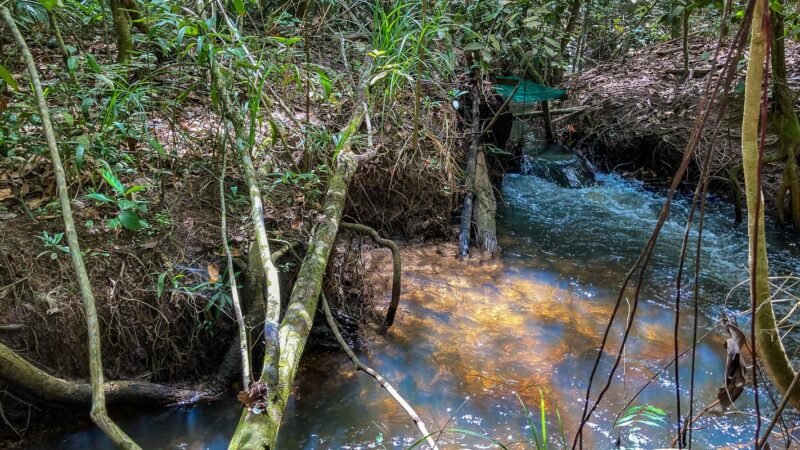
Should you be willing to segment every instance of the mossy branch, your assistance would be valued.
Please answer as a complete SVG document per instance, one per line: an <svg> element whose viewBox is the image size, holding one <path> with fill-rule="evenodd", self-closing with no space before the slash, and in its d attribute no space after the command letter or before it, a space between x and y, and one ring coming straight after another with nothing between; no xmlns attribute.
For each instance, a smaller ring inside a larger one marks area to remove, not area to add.
<svg viewBox="0 0 800 450"><path fill-rule="evenodd" d="M0 377L45 401L63 404L82 405L92 405L92 386L86 383L58 378L35 366L0 342ZM214 394L201 390L183 389L154 383L135 381L105 381L103 389L108 403L144 404L155 405L186 405L209 399Z"/></svg>
<svg viewBox="0 0 800 450"><path fill-rule="evenodd" d="M359 162L351 149L350 139L346 141L339 150L335 169L329 181L324 206L324 220L317 227L310 241L308 250L300 267L284 317L279 329L280 351L278 362L278 382L275 388L269 391L264 410L257 413L245 409L228 449L274 449L284 409L287 403L305 344L312 326L329 257L338 233L346 199L347 188ZM360 111L356 111L343 130L359 128L364 116Z"/></svg>

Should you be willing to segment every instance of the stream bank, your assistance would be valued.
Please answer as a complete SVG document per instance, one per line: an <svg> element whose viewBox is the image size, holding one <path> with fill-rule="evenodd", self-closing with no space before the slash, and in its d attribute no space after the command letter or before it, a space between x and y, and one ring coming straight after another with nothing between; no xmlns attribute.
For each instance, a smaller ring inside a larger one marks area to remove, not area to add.
<svg viewBox="0 0 800 450"><path fill-rule="evenodd" d="M617 292L617 287L643 244L664 200L661 194L617 175L598 175L596 184L572 189L532 175L511 175L506 178L498 221L500 245L505 249L502 257L477 263L457 260L454 244L417 245L404 248L404 303L395 325L386 337L368 333L359 353L362 359L385 375L417 409L427 424L452 429L441 437L440 445L478 447L489 442L457 429L482 434L508 444L531 434L521 402L533 413L533 430L540 430L538 404L543 393L548 434L554 447L560 441L557 409L566 430L574 429L598 339ZM369 377L355 371L342 353L312 352L304 359L280 437L281 448L315 449L372 447L407 448L419 438L409 420ZM591 448L612 449L617 436L605 432L636 389L666 365L672 357L671 333L674 268L690 202L679 196L673 216L667 223L647 285L624 372L624 383L615 383L590 431ZM714 200L709 203L702 274L701 335L710 332L697 349L701 368L696 375L696 409L712 401L720 384L725 358L720 318L727 313L732 317L747 307L746 292L734 289L726 304L723 300L746 273L747 243L743 230L731 229L727 218L732 208L726 201ZM167 446L225 448L238 416L237 404L223 402L191 409L139 415L121 423L144 444L154 447ZM697 447L714 448L746 442L751 435L747 415L731 415L720 418L705 418L694 436ZM800 251L791 237L773 230L769 236L775 275L800 271ZM674 379L668 370L646 389L633 405L650 405L665 410L668 422L674 420ZM388 251L380 250L366 254L368 278L382 304L389 301L390 270ZM94 430L44 440L39 449L108 448L106 438ZM618 428L628 445L648 448L670 439L669 427ZM680 347L689 346L691 314L685 315L680 334ZM736 403L745 413L753 410L751 391ZM688 386L688 361L681 360L682 387ZM618 328L612 335L612 343L619 340Z"/></svg>

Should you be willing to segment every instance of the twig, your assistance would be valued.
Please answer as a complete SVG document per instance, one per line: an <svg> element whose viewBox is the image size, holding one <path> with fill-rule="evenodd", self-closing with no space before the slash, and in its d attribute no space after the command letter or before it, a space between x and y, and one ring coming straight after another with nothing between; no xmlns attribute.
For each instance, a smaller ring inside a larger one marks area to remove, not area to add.
<svg viewBox="0 0 800 450"><path fill-rule="evenodd" d="M505 110L516 94L520 87L522 83L517 83L513 90L501 106L496 112L493 117L487 125L483 127L479 137L483 137L493 126L496 121L499 117L501 113Z"/></svg>
<svg viewBox="0 0 800 450"><path fill-rule="evenodd" d="M219 182L220 204L221 214L220 229L223 247L227 258L227 268L232 300L239 330L239 344L241 356L243 389L245 391L249 390L251 375L251 368L247 335L248 335L237 287L231 250L227 240L227 225L224 182L225 178L227 158L227 128L226 130L226 139L223 139L222 151L222 166L220 171Z"/></svg>
<svg viewBox="0 0 800 450"><path fill-rule="evenodd" d="M351 360L356 368L366 373L375 379L404 410L409 415L432 450L438 450L437 446L421 419L410 405L381 375L371 368L363 364L348 345L339 331L331 312L325 295L321 292L321 300L325 316L328 324L340 345Z"/></svg>

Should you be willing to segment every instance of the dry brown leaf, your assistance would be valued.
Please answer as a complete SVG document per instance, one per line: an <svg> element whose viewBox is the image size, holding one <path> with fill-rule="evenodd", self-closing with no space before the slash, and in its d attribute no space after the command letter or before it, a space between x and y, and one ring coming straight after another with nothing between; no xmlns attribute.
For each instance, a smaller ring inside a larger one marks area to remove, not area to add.
<svg viewBox="0 0 800 450"><path fill-rule="evenodd" d="M208 278L209 283L217 283L219 280L219 269L217 265L213 264L209 264L207 267L208 272L209 276L209 280Z"/></svg>
<svg viewBox="0 0 800 450"><path fill-rule="evenodd" d="M26 203L29 209L34 210L32 209L37 209L44 201L44 197L38 197L30 200L26 201Z"/></svg>
<svg viewBox="0 0 800 450"><path fill-rule="evenodd" d="M0 190L0 201L2 201L8 199L14 198L14 196L11 189L9 188L3 188L1 189Z"/></svg>
<svg viewBox="0 0 800 450"><path fill-rule="evenodd" d="M150 240L140 244L140 247L144 249L151 249L155 248L158 244L158 240L153 239L155 240Z"/></svg>

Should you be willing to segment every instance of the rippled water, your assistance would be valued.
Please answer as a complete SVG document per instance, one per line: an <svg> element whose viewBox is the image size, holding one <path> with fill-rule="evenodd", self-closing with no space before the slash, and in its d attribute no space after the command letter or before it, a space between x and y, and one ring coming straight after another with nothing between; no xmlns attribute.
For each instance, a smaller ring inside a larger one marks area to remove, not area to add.
<svg viewBox="0 0 800 450"><path fill-rule="evenodd" d="M369 336L361 358L384 375L416 409L431 430L450 429L439 437L440 448L498 448L471 433L479 433L508 444L510 448L531 448L518 442L531 436L531 426L540 431L540 403L543 395L550 448L558 448L560 422L569 438L577 426L589 371L621 281L650 234L664 199L636 183L613 176L599 176L597 185L576 189L564 188L532 176L508 175L503 191L506 204L500 213L500 243L505 252L499 260L463 263L454 258L455 247L430 245L404 249L403 301L399 318L388 336ZM280 449L321 449L408 448L420 437L410 420L372 379L353 370L348 360L341 354L306 355L280 437ZM643 392L634 405L652 405L667 411L667 427L641 426L641 430L613 429L614 416L640 386L671 359L675 268L689 204L680 198L660 238L623 367L586 431L587 449L612 449L619 432L626 448L668 447L675 418L673 369L669 370ZM728 291L746 277L747 246L745 230L731 227L732 211L726 203L711 201L708 207L702 263L701 335L714 327L725 310L722 305ZM122 420L123 427L146 448L225 448L238 419L238 407L233 401L181 411L169 411ZM698 346L698 370L696 374L696 411L712 401L722 381L724 336L717 330ZM699 421L694 448L714 448L748 442L753 433L753 419L744 413ZM773 273L798 272L795 243L775 232L770 237ZM107 448L107 441L93 430L58 437L48 448ZM377 285L387 285L389 257L379 253L371 259ZM690 344L691 296L683 300L681 348ZM689 360L681 359L681 388L688 388ZM745 412L752 408L751 393L746 392L736 405ZM747 292L735 292L733 306L740 307ZM600 371L607 374L612 360L604 358ZM619 342L619 328L612 335L612 346ZM685 292L692 292L689 274ZM529 423L523 407L533 413Z"/></svg>

